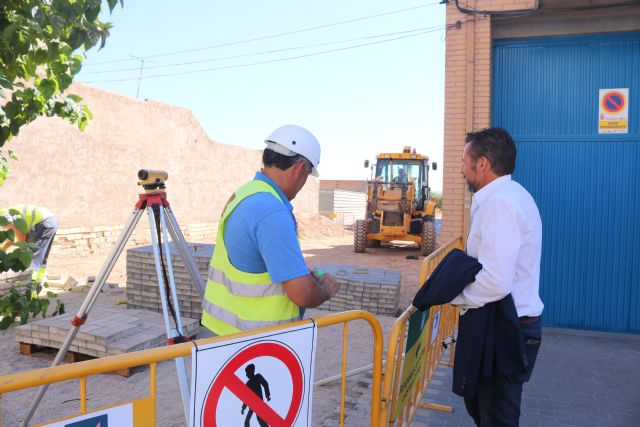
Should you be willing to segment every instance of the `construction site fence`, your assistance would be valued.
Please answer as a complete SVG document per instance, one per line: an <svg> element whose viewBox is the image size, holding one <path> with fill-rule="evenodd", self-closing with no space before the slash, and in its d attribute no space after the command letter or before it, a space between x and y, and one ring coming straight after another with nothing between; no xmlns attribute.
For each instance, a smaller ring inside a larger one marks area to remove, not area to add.
<svg viewBox="0 0 640 427"><path fill-rule="evenodd" d="M423 343L425 350L413 366L404 369L415 369L413 381L406 381L402 384L403 359L409 319L418 310L410 305L395 322L390 332L387 350L383 390L381 398L382 426L408 426L413 418L418 407L451 412L452 408L434 403L421 402L436 369L441 362L453 367L453 357L458 319L458 308L449 304L430 307L428 320L424 328ZM423 284L442 259L454 248L464 249L463 237L455 237L423 260L420 275L420 284L416 290ZM449 357L443 362L444 355Z"/></svg>
<svg viewBox="0 0 640 427"><path fill-rule="evenodd" d="M78 379L80 390L79 412L71 417L75 417L88 413L87 402L87 378L91 376L145 365L149 365L150 385L149 395L141 398L133 402L135 407L133 425L137 427L149 427L156 426L156 377L157 363L191 355L193 347L225 342L255 335L314 323L319 328L339 324L343 324L342 347L340 426L344 426L347 370L347 349L348 323L358 320L365 320L370 326L372 333L373 374L371 392L371 426L380 425L380 401L382 378L382 363L383 341L382 329L378 320L373 314L365 311L353 310L323 316L231 335L211 338L92 360L18 373L0 377L0 399L4 394L55 383ZM91 408L90 412L105 408ZM117 390L114 390L113 396L117 396ZM114 404L129 402L114 402ZM3 425L0 417L0 426Z"/></svg>
<svg viewBox="0 0 640 427"><path fill-rule="evenodd" d="M409 390L404 390L404 397L400 398L399 392L403 367L403 355L409 319L416 309L410 305L395 322L390 333L383 376L383 335L379 320L372 314L362 310L347 311L231 335L211 338L65 365L34 370L0 377L0 400L4 394L70 380L78 379L80 388L79 411L74 417L88 413L87 402L87 380L90 376L148 365L150 378L150 394L135 401L141 415L134 417L134 427L156 427L156 377L157 363L191 355L193 347L230 341L255 335L313 323L319 328L339 324L343 325L342 343L343 347L341 373L340 426L344 426L346 394L348 323L357 320L364 320L370 325L373 337L372 350L372 376L370 426L396 426L409 425L418 407L448 411L452 408L432 403L421 403L436 368L442 361L444 355L448 356L446 363L452 366L458 315L457 307L447 304L431 307L426 325L423 344L425 349L414 368L418 370L417 380ZM420 284L423 284L441 260L454 248L463 248L463 237L456 237L424 259L420 274ZM437 328L434 328L434 319L438 319Z"/></svg>

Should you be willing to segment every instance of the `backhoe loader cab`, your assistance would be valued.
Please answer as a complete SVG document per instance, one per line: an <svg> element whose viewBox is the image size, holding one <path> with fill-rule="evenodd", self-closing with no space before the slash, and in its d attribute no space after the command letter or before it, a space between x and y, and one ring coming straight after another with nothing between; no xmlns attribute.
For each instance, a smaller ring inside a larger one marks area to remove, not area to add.
<svg viewBox="0 0 640 427"><path fill-rule="evenodd" d="M418 154L409 147L404 147L402 153L384 153L376 156L377 162L372 167L373 176L367 183L367 210L365 220L356 221L354 229L354 252L365 252L367 247L379 247L380 243L395 240L412 241L417 243L423 255L427 255L435 250L435 201L430 199L429 170L438 168L436 163L430 164L428 157ZM364 167L368 167L367 161Z"/></svg>

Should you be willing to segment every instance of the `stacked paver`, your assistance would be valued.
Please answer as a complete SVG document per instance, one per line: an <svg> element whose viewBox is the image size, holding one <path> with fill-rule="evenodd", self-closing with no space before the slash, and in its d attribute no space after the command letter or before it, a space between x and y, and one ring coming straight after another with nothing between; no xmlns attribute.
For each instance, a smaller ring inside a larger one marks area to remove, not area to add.
<svg viewBox="0 0 640 427"><path fill-rule="evenodd" d="M324 264L315 266L316 268L332 275L341 285L338 294L318 308L334 311L342 311L356 309L361 309L377 314L394 316L398 310L399 302L401 273L396 270L373 268L340 264Z"/></svg>
<svg viewBox="0 0 640 427"><path fill-rule="evenodd" d="M31 269L27 269L26 271L18 272L9 271L9 272L0 273L0 296L3 296L9 293L11 288L15 287L19 282L26 284L26 283L30 283L32 273Z"/></svg>
<svg viewBox="0 0 640 427"><path fill-rule="evenodd" d="M104 308L96 307L90 311L86 324L81 327L69 348L70 352L96 357L104 357L163 345L166 341L166 330L163 318L161 314L140 310L124 310L116 308ZM71 321L76 313L69 313L59 316L51 317L16 327L16 339L19 343L59 349L64 341L71 327ZM195 319L182 318L183 331L185 336L195 336L199 328L199 321Z"/></svg>
<svg viewBox="0 0 640 427"><path fill-rule="evenodd" d="M162 305L159 292L159 288L155 262L152 246L148 245L127 250L127 281L126 288L127 308L138 308L162 313ZM202 308L202 299L176 246L170 243L171 260L173 267L176 290L178 297L181 316L197 319L201 318ZM214 245L189 243L188 246L202 276L206 279L209 265L213 252ZM165 253L165 265L169 274Z"/></svg>

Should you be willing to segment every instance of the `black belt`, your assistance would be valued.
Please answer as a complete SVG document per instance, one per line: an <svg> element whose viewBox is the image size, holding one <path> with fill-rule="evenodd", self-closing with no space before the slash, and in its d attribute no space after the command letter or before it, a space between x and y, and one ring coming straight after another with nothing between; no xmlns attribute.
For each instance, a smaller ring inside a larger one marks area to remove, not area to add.
<svg viewBox="0 0 640 427"><path fill-rule="evenodd" d="M520 323L529 323L540 320L540 316L523 316L519 318Z"/></svg>

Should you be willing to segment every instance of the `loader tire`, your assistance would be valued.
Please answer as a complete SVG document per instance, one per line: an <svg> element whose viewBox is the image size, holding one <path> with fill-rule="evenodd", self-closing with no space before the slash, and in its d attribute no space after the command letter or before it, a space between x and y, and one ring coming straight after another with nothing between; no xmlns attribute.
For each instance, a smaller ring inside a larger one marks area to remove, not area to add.
<svg viewBox="0 0 640 427"><path fill-rule="evenodd" d="M357 220L355 224L354 231L354 251L357 253L364 253L366 250L366 237L367 231L366 224L364 220Z"/></svg>
<svg viewBox="0 0 640 427"><path fill-rule="evenodd" d="M435 249L436 245L436 239L435 220L425 220L422 226L422 230L420 248L421 253L423 256L427 256L431 254Z"/></svg>

